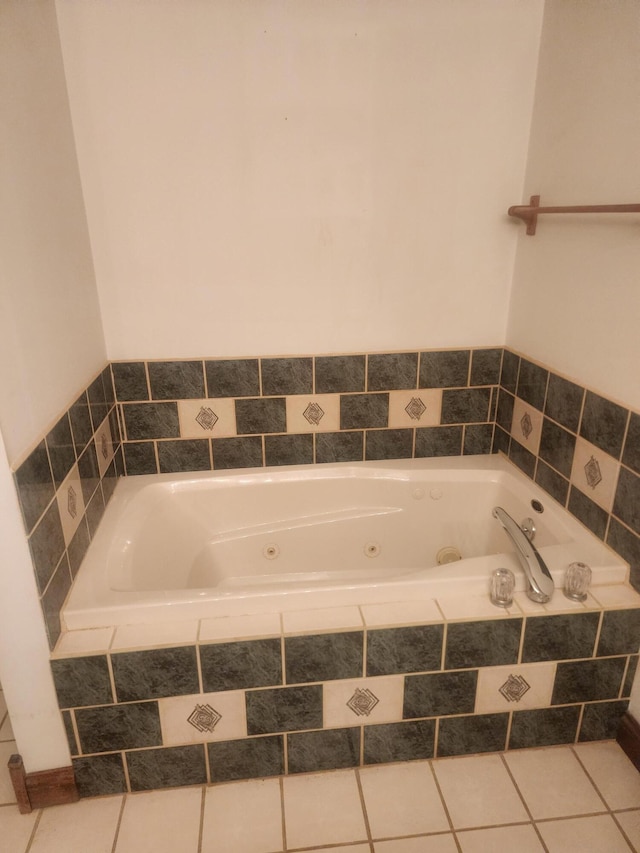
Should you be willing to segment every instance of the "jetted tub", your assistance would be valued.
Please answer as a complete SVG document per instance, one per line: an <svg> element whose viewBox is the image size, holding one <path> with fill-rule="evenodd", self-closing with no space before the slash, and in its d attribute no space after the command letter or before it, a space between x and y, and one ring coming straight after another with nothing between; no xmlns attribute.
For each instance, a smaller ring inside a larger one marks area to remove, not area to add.
<svg viewBox="0 0 640 853"><path fill-rule="evenodd" d="M75 581L63 614L67 629L286 611L342 605L487 594L492 570L504 566L514 571L517 589L526 589L526 580L509 539L491 511L499 504L519 523L529 516L536 525L535 544L550 570L560 596L566 567L575 560L591 565L594 585L624 582L628 566L508 461L496 456L374 462L129 477L121 479Z"/></svg>

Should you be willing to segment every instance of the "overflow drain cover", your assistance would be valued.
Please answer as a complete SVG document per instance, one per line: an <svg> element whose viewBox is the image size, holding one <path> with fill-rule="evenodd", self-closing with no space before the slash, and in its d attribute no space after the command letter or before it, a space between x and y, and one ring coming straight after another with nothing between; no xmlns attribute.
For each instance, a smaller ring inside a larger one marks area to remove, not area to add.
<svg viewBox="0 0 640 853"><path fill-rule="evenodd" d="M262 551L263 555L266 559L272 560L277 558L280 553L280 549L278 545L274 543L271 543L264 546Z"/></svg>
<svg viewBox="0 0 640 853"><path fill-rule="evenodd" d="M461 560L462 556L459 550L453 546L446 546L437 551L436 558L437 564L441 565Z"/></svg>
<svg viewBox="0 0 640 853"><path fill-rule="evenodd" d="M364 552L366 556L372 558L376 557L380 554L381 548L379 544L375 543L367 543L364 547Z"/></svg>

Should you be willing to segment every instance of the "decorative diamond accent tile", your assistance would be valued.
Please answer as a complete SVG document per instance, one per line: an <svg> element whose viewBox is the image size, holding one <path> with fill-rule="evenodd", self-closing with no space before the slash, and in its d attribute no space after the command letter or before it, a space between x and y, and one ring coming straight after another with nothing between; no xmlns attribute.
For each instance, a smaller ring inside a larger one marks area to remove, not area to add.
<svg viewBox="0 0 640 853"><path fill-rule="evenodd" d="M106 434L102 432L100 437L101 447L101 451L102 455L105 460L108 458L109 452L109 445L108 440Z"/></svg>
<svg viewBox="0 0 640 853"><path fill-rule="evenodd" d="M216 726L223 717L209 705L200 705L196 704L194 710L187 720L194 728L201 732L213 732Z"/></svg>
<svg viewBox="0 0 640 853"><path fill-rule="evenodd" d="M593 455L584 467L585 475L588 483L594 490L603 479L600 467L598 462Z"/></svg>
<svg viewBox="0 0 640 853"><path fill-rule="evenodd" d="M530 688L530 686L522 676L518 676L510 675L505 683L499 688L499 692L510 702L519 702Z"/></svg>
<svg viewBox="0 0 640 853"><path fill-rule="evenodd" d="M420 419L426 410L426 407L422 400L418 397L412 397L410 401L405 408L405 410L410 417L414 420L420 420Z"/></svg>
<svg viewBox="0 0 640 853"><path fill-rule="evenodd" d="M68 491L67 508L70 516L75 519L77 515L77 496L72 486L69 486Z"/></svg>
<svg viewBox="0 0 640 853"><path fill-rule="evenodd" d="M346 704L357 716L369 716L372 711L379 702L378 698L369 690L365 689L356 688L355 692Z"/></svg>
<svg viewBox="0 0 640 853"><path fill-rule="evenodd" d="M321 407L316 403L310 403L302 414L308 422L313 425L318 426L325 413Z"/></svg>
<svg viewBox="0 0 640 853"><path fill-rule="evenodd" d="M531 434L533 430L533 426L531 418L528 412L526 412L521 419L520 424L522 433L526 440Z"/></svg>
<svg viewBox="0 0 640 853"><path fill-rule="evenodd" d="M210 407L205 407L201 407L199 412L195 419L204 430L212 430L219 419Z"/></svg>

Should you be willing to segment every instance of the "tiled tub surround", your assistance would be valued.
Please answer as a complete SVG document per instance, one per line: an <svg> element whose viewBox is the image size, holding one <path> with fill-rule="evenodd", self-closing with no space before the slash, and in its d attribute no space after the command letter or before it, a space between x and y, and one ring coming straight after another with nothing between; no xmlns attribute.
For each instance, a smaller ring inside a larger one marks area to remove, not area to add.
<svg viewBox="0 0 640 853"><path fill-rule="evenodd" d="M78 786L83 796L291 774L400 761L480 753L612 738L628 703L640 645L640 596L625 585L594 587L585 605L568 602L560 594L547 606L532 603L520 592L509 612L496 609L485 598L441 600L214 619L157 626L128 626L72 632L62 636L51 664L70 743Z"/></svg>
<svg viewBox="0 0 640 853"><path fill-rule="evenodd" d="M632 585L640 590L640 415L560 376L547 368L505 349L503 358L493 451L502 451L526 474L630 564Z"/></svg>
<svg viewBox="0 0 640 853"><path fill-rule="evenodd" d="M469 350L383 353L355 355L112 363L115 391L122 415L126 474L139 474L261 466L491 453L495 402L502 358L501 347Z"/></svg>
<svg viewBox="0 0 640 853"><path fill-rule="evenodd" d="M32 559L50 644L54 648L61 631L59 612L116 485L117 479L124 471L120 447L120 434L110 369L108 365L90 384L47 432L39 443L15 469L14 477Z"/></svg>

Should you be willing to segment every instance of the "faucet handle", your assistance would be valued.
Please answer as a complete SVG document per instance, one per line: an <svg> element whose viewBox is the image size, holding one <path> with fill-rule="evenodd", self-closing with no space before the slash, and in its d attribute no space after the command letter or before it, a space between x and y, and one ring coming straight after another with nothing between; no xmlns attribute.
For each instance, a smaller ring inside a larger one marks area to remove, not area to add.
<svg viewBox="0 0 640 853"><path fill-rule="evenodd" d="M581 562L573 562L568 567L565 575L564 584L564 595L571 600L582 602L587 599L587 590L591 582L592 573L589 566Z"/></svg>
<svg viewBox="0 0 640 853"><path fill-rule="evenodd" d="M515 586L515 577L511 570L504 568L499 568L494 570L491 577L490 594L490 600L494 605L507 608L513 604L513 594Z"/></svg>

